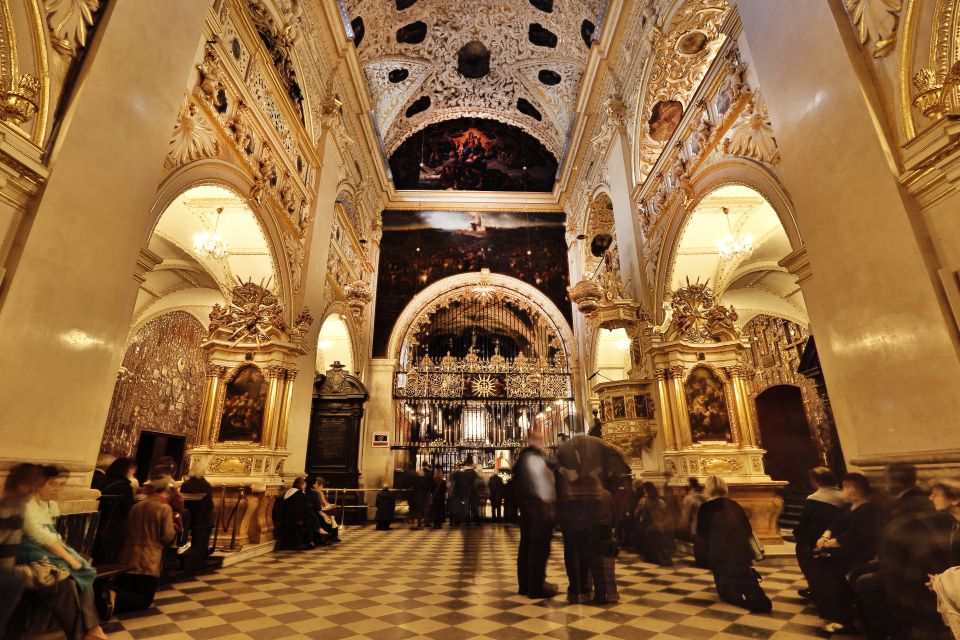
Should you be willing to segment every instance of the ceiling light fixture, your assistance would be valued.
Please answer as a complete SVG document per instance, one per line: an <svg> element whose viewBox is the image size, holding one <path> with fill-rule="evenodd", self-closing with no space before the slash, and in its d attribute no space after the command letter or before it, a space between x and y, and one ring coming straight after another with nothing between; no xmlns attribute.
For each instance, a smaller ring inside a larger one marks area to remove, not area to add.
<svg viewBox="0 0 960 640"><path fill-rule="evenodd" d="M744 234L735 236L732 229L729 218L729 209L726 207L721 207L725 217L728 229L728 233L725 237L718 240L716 244L721 258L725 260L744 257L750 254L753 248L753 240L752 236Z"/></svg>
<svg viewBox="0 0 960 640"><path fill-rule="evenodd" d="M202 257L218 259L224 258L227 254L229 249L228 243L224 241L218 231L220 217L223 211L223 207L217 207L217 216L213 232L205 230L194 235L193 242L193 249L195 253Z"/></svg>

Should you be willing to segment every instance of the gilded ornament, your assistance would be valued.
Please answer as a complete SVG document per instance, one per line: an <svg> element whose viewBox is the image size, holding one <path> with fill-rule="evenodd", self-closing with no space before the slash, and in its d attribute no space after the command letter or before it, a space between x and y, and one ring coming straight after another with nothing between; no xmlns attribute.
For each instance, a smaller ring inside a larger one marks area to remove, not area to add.
<svg viewBox="0 0 960 640"><path fill-rule="evenodd" d="M687 285L674 292L671 305L673 323L668 334L673 338L695 343L716 342L735 339L740 335L734 323L738 317L733 307L728 308L716 302L715 293L708 285L709 279L702 284L698 281L691 284L687 278Z"/></svg>
<svg viewBox="0 0 960 640"><path fill-rule="evenodd" d="M869 42L873 43L873 56L877 58L884 57L892 51L896 41L899 18L902 7L902 0L844 0L844 4L856 31L861 45L865 45Z"/></svg>
<svg viewBox="0 0 960 640"><path fill-rule="evenodd" d="M19 125L32 118L39 108L40 92L40 80L31 74L24 73L14 78L3 78L3 91L0 95L0 118L15 125Z"/></svg>
<svg viewBox="0 0 960 640"><path fill-rule="evenodd" d="M85 47L88 33L94 22L94 16L100 8L100 0L45 0L45 6L47 13L47 20L50 31L52 44L63 55L72 57L78 53L79 49Z"/></svg>
<svg viewBox="0 0 960 640"><path fill-rule="evenodd" d="M779 163L780 156L772 125L767 112L765 104L754 94L748 107L741 115L731 128L729 135L724 144L725 152L729 154L755 159L768 164L775 165Z"/></svg>
<svg viewBox="0 0 960 640"><path fill-rule="evenodd" d="M174 168L207 157L217 157L220 152L220 145L216 133L194 102L188 100L183 106L178 116L170 142L166 162L167 168Z"/></svg>

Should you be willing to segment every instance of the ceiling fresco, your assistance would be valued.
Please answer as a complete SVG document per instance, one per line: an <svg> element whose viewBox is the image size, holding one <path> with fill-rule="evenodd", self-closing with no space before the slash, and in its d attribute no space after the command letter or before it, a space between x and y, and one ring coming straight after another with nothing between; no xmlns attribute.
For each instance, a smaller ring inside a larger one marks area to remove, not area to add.
<svg viewBox="0 0 960 640"><path fill-rule="evenodd" d="M374 105L374 114L388 157L410 137L430 125L462 117L493 120L521 129L540 141L555 159L561 160L575 114L575 104L589 50L604 5L603 0L495 0L487 2L451 2L436 0L345 0L359 56Z"/></svg>

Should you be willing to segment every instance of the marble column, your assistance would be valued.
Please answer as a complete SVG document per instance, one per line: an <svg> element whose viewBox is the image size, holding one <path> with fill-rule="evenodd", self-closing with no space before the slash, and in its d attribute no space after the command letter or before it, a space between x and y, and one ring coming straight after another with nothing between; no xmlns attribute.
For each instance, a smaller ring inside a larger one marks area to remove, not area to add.
<svg viewBox="0 0 960 640"><path fill-rule="evenodd" d="M792 0L735 0L744 27L740 45L768 107L782 159L783 182L792 196L809 264L791 266L794 273L804 273L803 290L845 456L860 467L909 449L914 462L960 447L956 418L960 411L958 343L948 308L937 287L937 278L926 258L931 250L914 201L897 182L896 151L889 146L882 123L886 115L874 111L873 87L841 2L796 2Z"/></svg>
<svg viewBox="0 0 960 640"><path fill-rule="evenodd" d="M0 299L0 368L5 374L0 390L2 459L55 461L78 471L90 471L96 458L139 286L134 277L141 251L151 232L151 210L176 117L202 47L202 28L210 0L166 0L162 2L111 2L99 33L92 44L54 148L49 181L33 208L31 225ZM84 485L89 478L78 472L76 481Z"/></svg>

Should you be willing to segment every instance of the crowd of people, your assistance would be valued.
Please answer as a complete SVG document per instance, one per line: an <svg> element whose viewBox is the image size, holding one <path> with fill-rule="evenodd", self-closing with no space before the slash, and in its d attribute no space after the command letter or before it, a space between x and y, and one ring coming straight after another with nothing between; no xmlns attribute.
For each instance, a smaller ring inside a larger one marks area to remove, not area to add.
<svg viewBox="0 0 960 640"><path fill-rule="evenodd" d="M728 496L729 489L722 477L690 478L685 497L669 505L654 483L634 481L624 455L593 432L565 440L552 452L534 431L511 470L499 469L488 479L468 460L447 478L441 468L418 470L405 491L412 528L480 525L489 507L492 520L519 523L520 535L517 557L518 593L532 599L553 598L559 589L547 580L547 564L555 530L561 531L568 603L606 604L619 601L615 564L620 549L633 549L647 561L666 567L674 563L679 539L692 544L695 565L711 570L720 599L754 613L769 613L773 606L753 565L764 556L744 508ZM882 498L862 473L848 473L839 479L825 466L810 470L809 481L814 490L806 499L794 533L798 565L808 584L797 593L815 606L827 634L862 634L869 639L933 640L960 636L960 479L940 479L921 489L914 466L894 463L884 471ZM46 606L69 639L106 638L99 622L114 612L136 611L151 606L166 558L191 551L207 554L213 513L212 489L197 467L182 484L174 481L176 463L161 458L140 487L133 459L119 458L99 469L92 483L102 492L101 521L92 562L68 545L57 529L57 499L69 476L60 467L23 464L11 468L0 501L0 615L0 629L6 626L22 595ZM273 516L278 549L303 550L339 542L341 512L326 497L323 477L298 477L275 503ZM398 492L384 486L376 496L376 529L389 531L397 515ZM96 567L124 567L110 582L98 580Z"/></svg>
<svg viewBox="0 0 960 640"><path fill-rule="evenodd" d="M68 480L68 472L54 465L21 464L12 468L5 482L3 496L0 500L0 593L0 628L5 628L23 597L48 609L69 640L106 638L100 622L113 614L146 609L152 604L163 568L165 554L181 555L193 548L205 556L212 522L212 489L200 468L191 469L190 478L179 486L174 481L176 462L171 458L160 459L151 469L147 480L141 487L136 478L136 464L131 458L102 459L93 479L93 487L101 491L100 516L91 560L67 544L56 525L60 513L57 500ZM96 567L119 568L113 581L99 580ZM177 544L186 540L191 514L193 518L193 544ZM189 503L183 499L189 493Z"/></svg>

